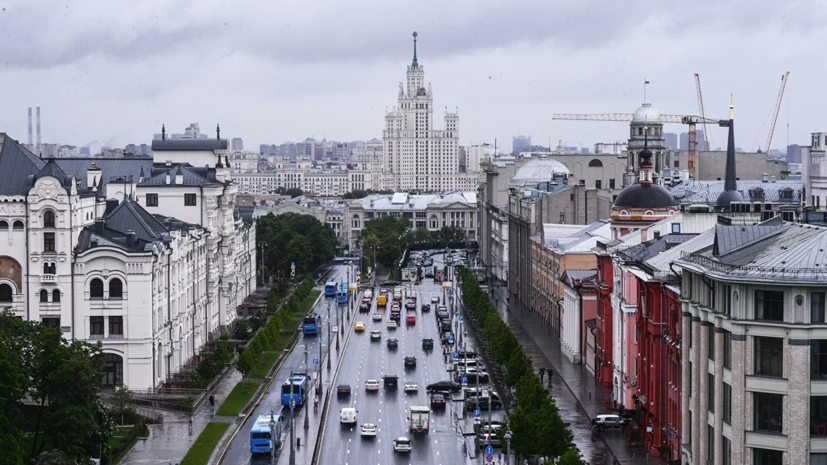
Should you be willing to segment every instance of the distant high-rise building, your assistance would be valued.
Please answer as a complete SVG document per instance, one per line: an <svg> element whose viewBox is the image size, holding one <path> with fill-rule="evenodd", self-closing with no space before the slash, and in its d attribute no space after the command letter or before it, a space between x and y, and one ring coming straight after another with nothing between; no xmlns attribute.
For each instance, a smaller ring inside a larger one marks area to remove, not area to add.
<svg viewBox="0 0 827 465"><path fill-rule="evenodd" d="M786 159L787 163L801 163L802 157L802 152L801 147L797 144L791 144L793 145L788 145L786 155Z"/></svg>
<svg viewBox="0 0 827 465"><path fill-rule="evenodd" d="M704 134L703 130L698 129L696 137L696 151L708 151L708 149L705 145L704 140ZM689 134L685 132L680 134L680 145L679 150L683 150L684 151L689 150ZM673 149L677 151L678 149Z"/></svg>
<svg viewBox="0 0 827 465"><path fill-rule="evenodd" d="M678 135L674 133L665 133L663 134L666 146L666 150L678 151L680 148L678 145Z"/></svg>
<svg viewBox="0 0 827 465"><path fill-rule="evenodd" d="M91 151L90 147L86 146L87 147L81 147L80 150L80 155L84 157L90 157L91 155Z"/></svg>
<svg viewBox="0 0 827 465"><path fill-rule="evenodd" d="M244 150L243 140L240 138L233 138L231 141L231 150L236 151L240 151Z"/></svg>
<svg viewBox="0 0 827 465"><path fill-rule="evenodd" d="M525 136L519 135L512 138L512 151L517 153L522 152L529 151L529 147L531 147L531 136Z"/></svg>

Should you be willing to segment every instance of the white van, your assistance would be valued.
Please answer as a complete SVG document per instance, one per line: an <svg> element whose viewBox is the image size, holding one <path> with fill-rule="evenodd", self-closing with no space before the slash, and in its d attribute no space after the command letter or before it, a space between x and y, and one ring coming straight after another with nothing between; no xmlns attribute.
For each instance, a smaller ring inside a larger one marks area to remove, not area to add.
<svg viewBox="0 0 827 465"><path fill-rule="evenodd" d="M345 424L353 424L357 423L357 410L354 408L342 408L340 414L340 423Z"/></svg>

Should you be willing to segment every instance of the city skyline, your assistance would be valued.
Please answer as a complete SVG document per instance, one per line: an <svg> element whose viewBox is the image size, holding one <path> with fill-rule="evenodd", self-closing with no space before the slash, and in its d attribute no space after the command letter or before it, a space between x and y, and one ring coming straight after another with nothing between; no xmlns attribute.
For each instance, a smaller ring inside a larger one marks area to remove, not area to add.
<svg viewBox="0 0 827 465"><path fill-rule="evenodd" d="M419 31L420 59L435 86L435 108L458 107L463 117L462 146L496 140L505 148L513 135L530 134L538 145L562 140L564 145L590 147L595 143L625 140L626 125L551 121L553 112L633 112L643 100L643 81L649 80L647 100L665 114L697 114L693 73L701 73L707 116L725 115L731 93L738 109L745 150L765 149L767 118L784 72L792 71L772 148L785 148L789 121L789 143L806 143L810 132L819 130L815 112L824 96L811 91L806 101L801 90L816 88L823 63L810 59L824 34L823 13L808 4L753 4L748 16L735 5L696 6L693 10L646 1L632 7L610 6L594 10L588 5L543 6L532 3L456 5L443 12L444 5L426 2L414 12L397 12L378 2L365 1L359 9L383 16L381 24L345 5L327 5L322 9L255 5L243 8L181 3L131 12L128 28L115 8L93 2L68 8L60 19L40 5L10 4L0 14L7 34L0 42L9 53L0 69L0 80L17 91L9 93L0 124L13 137L25 141L27 107L43 108L43 142L121 147L128 143L148 142L162 124L177 128L196 120L209 129L220 123L227 137L243 137L247 146L324 136L331 140L366 140L380 136L381 113L394 98L400 70L410 59L410 32ZM36 22L41 33L25 42L18 40ZM338 33L332 22L349 22L351 32ZM718 128L710 132L714 148L724 136ZM75 27L92 20L100 23L100 28ZM760 62L762 73L743 74ZM596 64L611 73L591 73ZM316 28L296 27L302 22L314 22ZM726 50L721 53L698 54L698 50ZM691 52L695 60L681 58Z"/></svg>

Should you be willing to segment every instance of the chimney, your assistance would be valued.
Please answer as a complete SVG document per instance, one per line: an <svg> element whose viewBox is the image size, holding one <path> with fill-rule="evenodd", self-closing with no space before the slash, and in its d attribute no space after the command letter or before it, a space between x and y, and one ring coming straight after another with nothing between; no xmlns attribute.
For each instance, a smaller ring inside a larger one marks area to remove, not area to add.
<svg viewBox="0 0 827 465"><path fill-rule="evenodd" d="M33 136L32 115L32 109L30 106L28 109L28 145L30 149L32 148L33 140Z"/></svg>
<svg viewBox="0 0 827 465"><path fill-rule="evenodd" d="M40 106L36 107L36 133L37 151L39 155L41 143L41 125L40 110Z"/></svg>
<svg viewBox="0 0 827 465"><path fill-rule="evenodd" d="M136 245L135 234L136 233L132 230L127 230L126 233L126 245L129 247Z"/></svg>
<svg viewBox="0 0 827 465"><path fill-rule="evenodd" d="M171 178L170 173L168 170L166 173L165 180L165 184L169 185L170 183L171 185Z"/></svg>
<svg viewBox="0 0 827 465"><path fill-rule="evenodd" d="M95 232L100 234L104 232L105 224L105 220L102 218L97 218L95 222Z"/></svg>
<svg viewBox="0 0 827 465"><path fill-rule="evenodd" d="M776 182L776 178L774 175L770 177L770 181L771 183L775 183Z"/></svg>
<svg viewBox="0 0 827 465"><path fill-rule="evenodd" d="M87 169L87 173L86 186L90 189L94 186L100 186L101 174L102 174L100 168L97 167L95 162L92 162L91 166Z"/></svg>
<svg viewBox="0 0 827 465"><path fill-rule="evenodd" d="M762 177L762 181L763 183L767 183L768 181L768 175L767 173L763 173Z"/></svg>
<svg viewBox="0 0 827 465"><path fill-rule="evenodd" d="M659 230L658 232L657 230L653 232L654 236L654 239L657 240L659 239L661 234Z"/></svg>

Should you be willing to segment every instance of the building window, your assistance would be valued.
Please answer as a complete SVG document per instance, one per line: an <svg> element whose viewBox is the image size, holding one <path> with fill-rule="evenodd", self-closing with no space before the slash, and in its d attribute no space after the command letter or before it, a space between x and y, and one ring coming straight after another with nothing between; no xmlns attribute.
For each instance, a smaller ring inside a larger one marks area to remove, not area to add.
<svg viewBox="0 0 827 465"><path fill-rule="evenodd" d="M771 450L765 449L753 448L753 465L779 465L783 463L783 451Z"/></svg>
<svg viewBox="0 0 827 465"><path fill-rule="evenodd" d="M603 167L603 164L601 160L597 159L592 159L589 163L588 167Z"/></svg>
<svg viewBox="0 0 827 465"><path fill-rule="evenodd" d="M681 230L681 224L679 223L672 223L671 226L671 232L674 234L680 234Z"/></svg>
<svg viewBox="0 0 827 465"><path fill-rule="evenodd" d="M602 187L602 180L595 180L595 189L601 189Z"/></svg>
<svg viewBox="0 0 827 465"><path fill-rule="evenodd" d="M827 378L827 340L810 340L811 354L811 362L810 364L811 370L810 379L823 379Z"/></svg>
<svg viewBox="0 0 827 465"><path fill-rule="evenodd" d="M13 225L13 229L16 230L22 230L24 229L24 225L23 222L18 220L19 221L14 221Z"/></svg>
<svg viewBox="0 0 827 465"><path fill-rule="evenodd" d="M54 290L52 293L52 302L59 303L61 300L61 294L59 290Z"/></svg>
<svg viewBox="0 0 827 465"><path fill-rule="evenodd" d="M708 359L715 361L715 326L707 326L708 340Z"/></svg>
<svg viewBox="0 0 827 465"><path fill-rule="evenodd" d="M723 364L724 368L731 369L732 351L732 334L728 331L723 331Z"/></svg>
<svg viewBox="0 0 827 465"><path fill-rule="evenodd" d="M55 252L55 233L44 233L44 239L43 252Z"/></svg>
<svg viewBox="0 0 827 465"><path fill-rule="evenodd" d="M0 230L7 230L9 229L9 225L7 221L0 221Z"/></svg>
<svg viewBox="0 0 827 465"><path fill-rule="evenodd" d="M732 465L731 456L731 442L726 436L722 436L723 441L722 446L723 451L722 452L722 465Z"/></svg>
<svg viewBox="0 0 827 465"><path fill-rule="evenodd" d="M123 335L123 316L109 316L109 336L116 335Z"/></svg>
<svg viewBox="0 0 827 465"><path fill-rule="evenodd" d="M715 377L712 373L708 373L708 410L713 413L715 409Z"/></svg>
<svg viewBox="0 0 827 465"><path fill-rule="evenodd" d="M753 393L755 414L754 425L754 431L778 433L782 433L783 395L756 392Z"/></svg>
<svg viewBox="0 0 827 465"><path fill-rule="evenodd" d="M827 437L827 396L812 396L810 399L810 436Z"/></svg>
<svg viewBox="0 0 827 465"><path fill-rule="evenodd" d="M43 267L43 274L47 275L51 274L52 275L56 274L56 263L44 262Z"/></svg>
<svg viewBox="0 0 827 465"><path fill-rule="evenodd" d="M146 194L146 206L149 207L157 207L158 205L158 194ZM188 195L193 195L191 194L185 194Z"/></svg>
<svg viewBox="0 0 827 465"><path fill-rule="evenodd" d="M13 298L13 294L11 286L7 284L0 284L0 302L12 302Z"/></svg>
<svg viewBox="0 0 827 465"><path fill-rule="evenodd" d="M90 297L93 299L103 299L104 289L103 281L98 278L93 278L90 283Z"/></svg>
<svg viewBox="0 0 827 465"><path fill-rule="evenodd" d="M813 323L825 323L825 292L811 292L810 295L811 321Z"/></svg>
<svg viewBox="0 0 827 465"><path fill-rule="evenodd" d="M715 453L714 451L715 445L714 447L715 441L714 442L715 434L715 428L711 425L707 425L708 432L707 430L708 437L707 441L708 445L708 457L713 458Z"/></svg>
<svg viewBox="0 0 827 465"><path fill-rule="evenodd" d="M184 197L185 202L185 206L196 206L196 194L185 194Z"/></svg>
<svg viewBox="0 0 827 465"><path fill-rule="evenodd" d="M783 377L783 339L779 338L763 337L754 337L755 345L755 375L778 377Z"/></svg>
<svg viewBox="0 0 827 465"><path fill-rule="evenodd" d="M723 389L723 421L728 424L731 424L731 411L732 407L731 392L731 387L728 383L724 382L722 383Z"/></svg>
<svg viewBox="0 0 827 465"><path fill-rule="evenodd" d="M122 281L118 278L113 278L109 283L109 298L117 298L119 299L123 297L123 285Z"/></svg>
<svg viewBox="0 0 827 465"><path fill-rule="evenodd" d="M810 453L810 458L809 465L827 465L827 453Z"/></svg>
<svg viewBox="0 0 827 465"><path fill-rule="evenodd" d="M90 316L90 335L95 336L103 336L104 332L104 316Z"/></svg>
<svg viewBox="0 0 827 465"><path fill-rule="evenodd" d="M39 294L40 299L40 303L47 303L48 301L48 291L44 290L41 290Z"/></svg>
<svg viewBox="0 0 827 465"><path fill-rule="evenodd" d="M582 179L578 181L578 185L581 186L585 186L585 180Z"/></svg>
<svg viewBox="0 0 827 465"><path fill-rule="evenodd" d="M755 290L755 318L759 320L780 321L784 321L784 291Z"/></svg>
<svg viewBox="0 0 827 465"><path fill-rule="evenodd" d="M55 216L54 212L50 211L46 211L44 214L43 219L44 223L44 227L49 228L54 228L55 226Z"/></svg>
<svg viewBox="0 0 827 465"><path fill-rule="evenodd" d="M616 184L614 183L616 182L615 179L610 179L609 182L609 188L611 189L615 189Z"/></svg>
<svg viewBox="0 0 827 465"><path fill-rule="evenodd" d="M47 318L43 318L42 321L43 326L51 328L59 328L60 326L60 318L58 317L49 317Z"/></svg>

